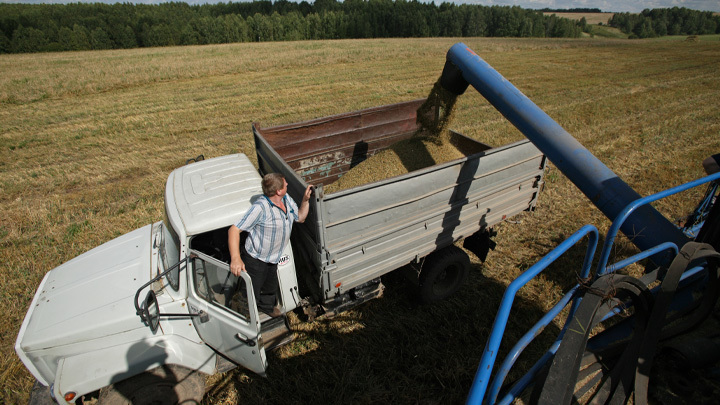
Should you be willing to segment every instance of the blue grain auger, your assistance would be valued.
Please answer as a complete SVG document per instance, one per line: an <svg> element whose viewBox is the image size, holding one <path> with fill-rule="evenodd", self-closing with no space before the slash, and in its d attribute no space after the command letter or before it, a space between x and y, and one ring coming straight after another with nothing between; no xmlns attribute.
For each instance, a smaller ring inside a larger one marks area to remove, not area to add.
<svg viewBox="0 0 720 405"><path fill-rule="evenodd" d="M720 237L720 204L713 204L717 196L720 172L643 198L528 98L463 43L457 43L449 50L440 83L447 90L460 96L470 84L531 141L613 222L607 233L594 274L590 272L598 241L598 230L592 225L584 226L510 284L503 297L467 400L468 404L495 403L508 404L525 393L532 403L553 404L568 404L576 402L607 403L625 403L631 396L636 404L647 403L648 379L657 347L694 328L712 312L720 292L718 272ZM587 235L586 257L578 272L582 281L573 288L517 342L499 366L496 359L515 295L524 285ZM522 351L566 306L570 307L567 319L555 342L525 375L510 385L504 379ZM649 205L654 201L703 185L707 187L705 195L681 229ZM617 263L609 264L611 249L618 231L622 231L641 252ZM644 259L650 259L644 276L639 279L615 273L619 269ZM632 314L591 338L590 333L593 327L629 308Z"/></svg>

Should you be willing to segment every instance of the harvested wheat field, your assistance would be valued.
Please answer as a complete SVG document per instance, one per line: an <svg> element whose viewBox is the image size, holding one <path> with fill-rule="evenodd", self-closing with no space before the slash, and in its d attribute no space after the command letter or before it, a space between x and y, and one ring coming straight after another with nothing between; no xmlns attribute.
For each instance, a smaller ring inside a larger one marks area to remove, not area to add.
<svg viewBox="0 0 720 405"><path fill-rule="evenodd" d="M613 17L614 13L610 12L585 13L581 12L543 12L544 15L555 15L559 17L566 18L578 21L585 17L587 24L608 24L609 20Z"/></svg>
<svg viewBox="0 0 720 405"><path fill-rule="evenodd" d="M0 55L0 233L0 301L5 309L0 337L0 403L27 403L33 379L13 351L15 339L36 288L47 271L115 237L163 218L164 184L170 171L202 153L208 158L242 151L255 161L251 121L278 125L426 97L442 71L446 52L458 38L283 42L23 55ZM497 247L483 264L473 256L473 268L466 286L452 298L434 305L418 305L403 278L392 274L385 278L385 296L332 318L303 323L291 313L294 342L268 354L268 379L239 369L209 377L204 404L301 403L461 403L467 395L504 289L519 275L584 224L595 223L603 236L610 222L550 163L536 210L497 226ZM720 94L720 42L466 38L462 40L643 196L703 176L701 160L720 150L720 112L715 104ZM572 251L521 290L515 302L500 356L575 283L584 247ZM470 87L455 103L451 129L492 146L504 145L523 136ZM560 322L550 325L520 359L507 380L517 379L554 338ZM671 220L687 214L704 190L695 190L656 205ZM632 254L636 249L623 238L616 245L613 260Z"/></svg>

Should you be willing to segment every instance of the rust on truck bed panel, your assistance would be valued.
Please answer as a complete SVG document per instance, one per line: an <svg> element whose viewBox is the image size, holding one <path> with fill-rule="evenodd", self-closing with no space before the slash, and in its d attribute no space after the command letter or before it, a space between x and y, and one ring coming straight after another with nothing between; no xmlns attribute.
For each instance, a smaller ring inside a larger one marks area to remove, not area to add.
<svg viewBox="0 0 720 405"><path fill-rule="evenodd" d="M257 122L252 126L284 160L292 169L308 183L327 186L335 181L347 171L362 161L395 143L413 135L417 129L416 116L417 110L425 100L421 99L412 101L331 116L303 122L262 129ZM484 144L465 138L459 141L467 145L474 153L491 148Z"/></svg>

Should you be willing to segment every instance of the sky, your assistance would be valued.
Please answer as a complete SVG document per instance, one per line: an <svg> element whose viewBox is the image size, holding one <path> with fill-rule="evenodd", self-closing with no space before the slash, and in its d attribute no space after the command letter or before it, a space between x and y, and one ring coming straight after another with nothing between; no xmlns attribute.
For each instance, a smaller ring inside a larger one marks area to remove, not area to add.
<svg viewBox="0 0 720 405"><path fill-rule="evenodd" d="M528 9L541 9L545 8L556 9L585 8L596 8L606 12L639 12L645 9L683 7L696 10L720 12L720 0L435 0L437 5L445 1L451 1L457 3L477 4L487 6L497 5L502 6L518 6ZM161 0L0 0L0 3L54 3L85 2L89 3L102 2L106 3L127 2L150 4L156 4L162 2ZM215 3L219 0L175 0L185 2L189 4ZM237 1L239 0L223 0L223 2ZM419 0L423 2L432 0ZM314 0L306 0L312 3Z"/></svg>

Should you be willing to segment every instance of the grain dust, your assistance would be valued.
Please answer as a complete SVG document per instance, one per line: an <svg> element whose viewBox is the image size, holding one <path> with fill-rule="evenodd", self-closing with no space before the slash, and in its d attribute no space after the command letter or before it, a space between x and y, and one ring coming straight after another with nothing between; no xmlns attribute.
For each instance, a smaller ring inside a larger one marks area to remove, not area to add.
<svg viewBox="0 0 720 405"><path fill-rule="evenodd" d="M449 128L452 121L454 107L457 99L456 95L444 89L438 79L426 100L417 110L417 130L411 137L395 143L388 148L370 157L347 172L335 182L325 187L326 193L331 193L405 174L420 169L462 158L466 156L453 141L453 136Z"/></svg>

